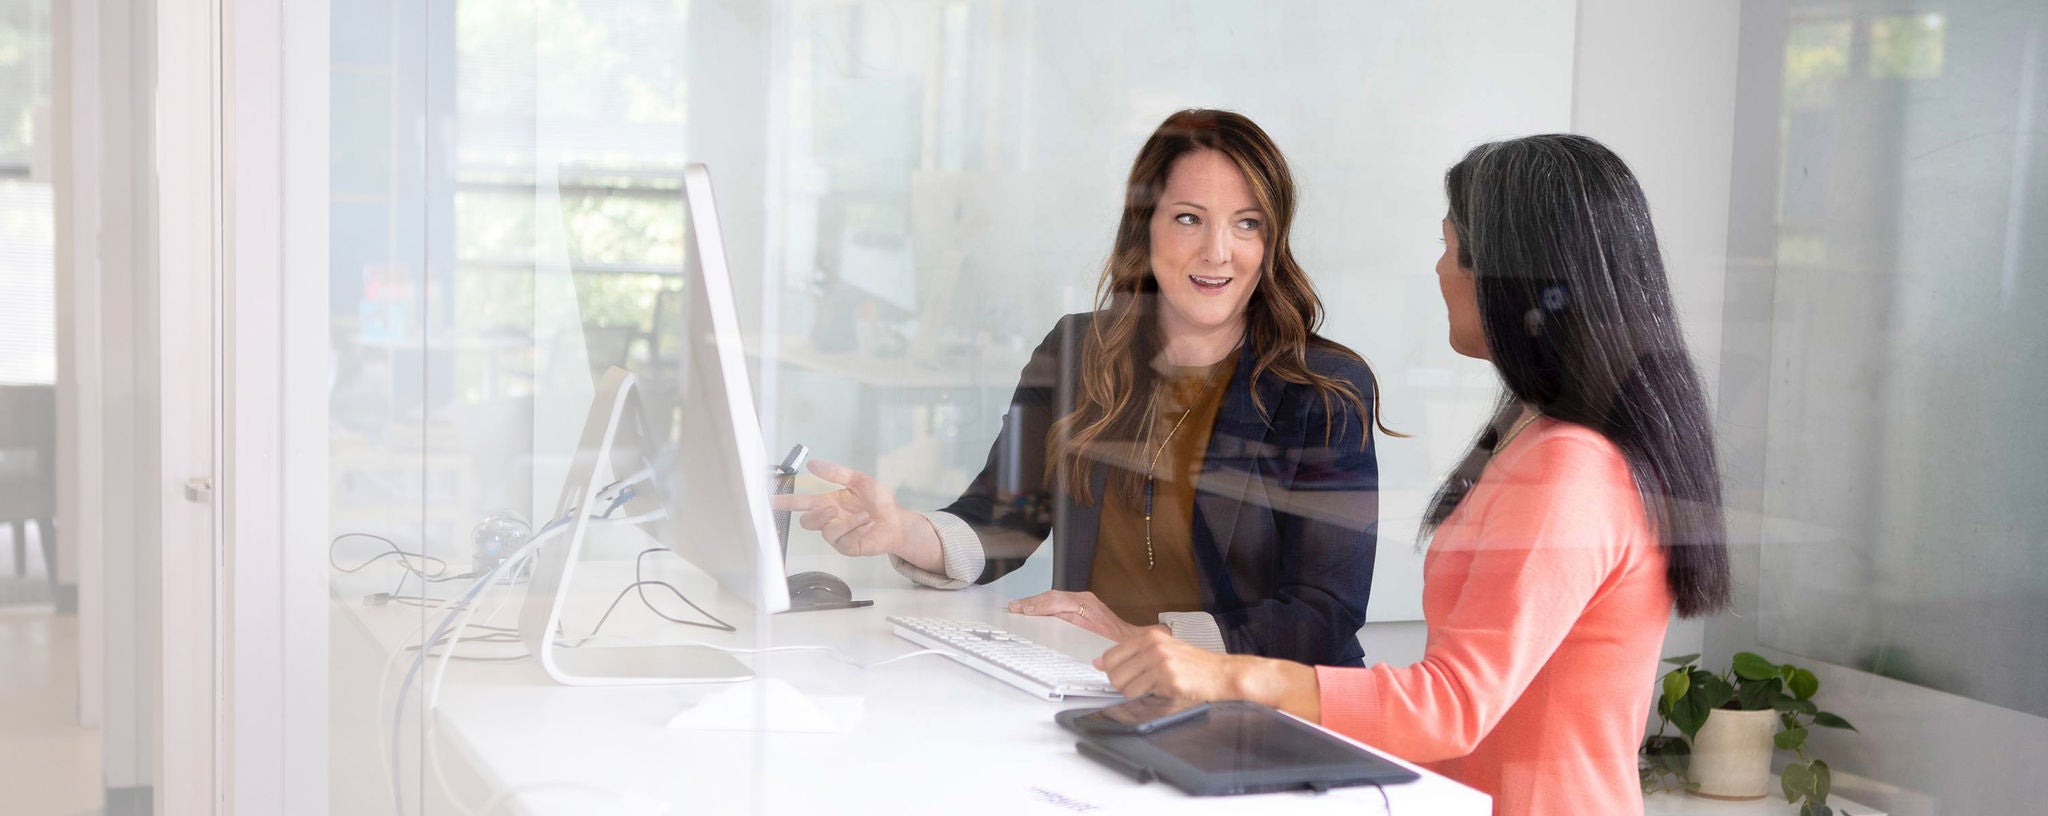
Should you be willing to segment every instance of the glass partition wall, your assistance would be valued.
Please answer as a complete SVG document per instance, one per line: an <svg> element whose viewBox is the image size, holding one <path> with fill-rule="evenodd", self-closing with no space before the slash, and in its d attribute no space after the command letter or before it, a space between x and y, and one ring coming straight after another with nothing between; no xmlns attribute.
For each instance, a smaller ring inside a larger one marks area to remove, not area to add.
<svg viewBox="0 0 2048 816"><path fill-rule="evenodd" d="M663 726L721 691L710 686L586 689L557 682L529 645L708 643L740 651L758 674L850 706L931 667L861 668L887 654L746 653L827 618L767 614L667 550L690 520L593 525L580 546L558 628L537 632L523 617L535 575L505 557L562 529L587 422L614 366L638 378L648 438L670 439L701 303L686 167L709 167L763 462L798 446L871 475L904 506L929 511L949 503L986 461L1027 357L1061 315L1091 310L1136 150L1164 116L1184 107L1234 108L1263 125L1289 157L1301 194L1293 247L1324 298L1327 336L1363 353L1380 379L1379 411L1405 438L1377 437L1381 524L1368 629L1414 633L1415 654L1368 654L1401 663L1420 657L1421 508L1491 408L1499 387L1489 366L1450 352L1435 273L1443 170L1480 141L1580 126L1593 88L1627 84L1583 66L1615 4L1487 2L1453 15L1434 3L1298 4L1285 13L1220 3L788 0L379 0L297 20L329 49L299 80L324 88L321 204L286 217L327 237L321 266L288 270L325 294L288 321L320 328L297 364L322 374L318 484L293 486L318 507L328 559L329 805L332 813L779 812L813 802L807 779L887 798L905 779L853 779L768 722L775 704L760 694L721 702L749 724L713 737ZM2042 381L2025 308L2041 264L2030 246L2041 129L2040 20L2012 9L1748 2L1727 38L1744 79L1699 100L1735 123L1737 166L1727 194L1655 186L1706 159L1652 145L1623 152L1645 178L1654 213L1727 209L1730 223L1671 264L1688 298L1680 312L1722 342L1704 349L1728 444L1731 528L1753 562L1736 615L1706 623L1709 658L1764 648L1840 665L1829 691L1855 696L1863 671L2013 709L2024 748L2042 739L2022 627L1977 639L1940 635L1984 613L2019 621L2038 606L2027 424L2019 417ZM841 558L814 532L791 532L784 571L823 570L865 589L909 585L886 560ZM988 621L1050 582L1049 547L962 607ZM1992 526L1968 564L1912 543L1969 517ZM1000 732L964 705L854 716L942 717ZM1849 749L1845 773L1910 761L1869 746ZM1931 798L1956 797L1946 776L1917 783ZM1659 220L1661 235L1706 233ZM833 487L804 474L799 492Z"/></svg>
<svg viewBox="0 0 2048 816"><path fill-rule="evenodd" d="M1328 305L1326 334L1365 353L1395 398L1380 403L1389 423L1420 440L1381 452L1387 492L1376 621L1419 618L1419 554L1409 549L1421 503L1494 396L1487 369L1444 349L1432 263L1440 170L1485 136L1569 127L1572 7L1498 3L1494 23L1452 26L1410 7L1379 12L1330 6L1250 32L1170 3L862 2L464 2L333 4L326 20L328 143L326 309L312 319L326 325L326 541L331 554L332 802L337 812L478 807L498 798L598 796L573 790L518 790L468 719L490 711L491 684L545 680L513 633L527 586L513 582L480 593L473 625L446 670L417 656L493 551L553 521L593 397L612 365L649 382L672 376L687 321L690 234L681 192L685 164L703 162L714 180L752 390L771 462L795 445L873 475L906 506L931 510L951 500L985 459L1026 356L1060 315L1090 309L1132 156L1157 122L1183 106L1235 107L1261 121L1294 160L1305 198L1296 242ZM577 590L610 596L603 582L670 567L645 534L591 536ZM704 634L674 593L628 595L605 625L680 639ZM902 581L883 559L840 559L813 532L794 532L788 569L824 568L861 587ZM1493 62L1442 67L1407 57L1404 43L1499 42ZM1044 551L985 600L985 617L1050 580ZM1251 59L1305 40L1347 45L1290 66ZM1183 68L1187 36L1213 42L1233 59ZM597 620L570 615L558 637L582 637ZM772 780L778 760L764 755L749 771ZM1496 103L1478 108L1449 101L1482 91ZM1432 112L1382 123L1390 109Z"/></svg>

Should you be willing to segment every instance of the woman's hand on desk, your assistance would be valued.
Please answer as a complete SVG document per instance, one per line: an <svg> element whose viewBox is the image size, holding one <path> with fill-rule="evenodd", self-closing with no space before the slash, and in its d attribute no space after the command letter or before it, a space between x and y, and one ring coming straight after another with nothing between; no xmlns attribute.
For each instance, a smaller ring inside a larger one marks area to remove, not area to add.
<svg viewBox="0 0 2048 816"><path fill-rule="evenodd" d="M795 494L772 497L772 506L779 511L801 512L798 522L805 529L820 532L827 542L844 556L896 555L923 569L943 573L943 557L935 528L923 515L899 508L892 492L879 486L869 474L815 458L808 468L821 479L844 486L841 490L818 494Z"/></svg>
<svg viewBox="0 0 2048 816"><path fill-rule="evenodd" d="M1313 722L1319 721L1320 710L1318 681L1313 667L1294 662L1245 655L1219 654L1188 644L1160 631L1146 631L1109 649L1094 663L1128 699L1153 694L1186 701L1248 700L1269 705Z"/></svg>
<svg viewBox="0 0 2048 816"><path fill-rule="evenodd" d="M1135 637L1148 630L1157 630L1171 637L1165 626L1140 627L1124 621L1095 595L1089 591L1074 592L1054 590L1010 602L1008 609L1011 613L1057 617L1098 635L1120 643Z"/></svg>

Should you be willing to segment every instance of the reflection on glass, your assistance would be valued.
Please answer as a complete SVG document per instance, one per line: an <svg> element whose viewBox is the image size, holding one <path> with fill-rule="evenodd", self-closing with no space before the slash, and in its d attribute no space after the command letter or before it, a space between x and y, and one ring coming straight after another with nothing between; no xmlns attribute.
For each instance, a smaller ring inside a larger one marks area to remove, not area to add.
<svg viewBox="0 0 2048 816"><path fill-rule="evenodd" d="M1389 452L1387 552L1405 558L1418 506L1496 394L1490 372L1444 350L1433 258L1442 168L1483 135L1565 129L1570 119L1572 14L1567 6L1537 8L1477 46L1467 25L1457 41L1502 63L1441 69L1403 56L1383 16L1330 7L1232 42L1239 54L1275 54L1314 37L1345 43L1308 64L1239 59L1183 71L1178 41L1126 41L1180 4L1011 3L993 0L726 2L707 0L463 1L416 6L333 4L331 22L329 515L334 533L371 532L459 573L505 547L505 530L546 523L602 369L630 368L656 398L680 362L690 267L679 179L685 162L706 161L717 183L751 377L773 455L796 443L875 474L906 506L933 508L951 501L985 457L1029 351L1062 314L1086 309L1113 232L1129 157L1163 115L1194 104L1241 108L1276 128L1308 198L1295 234L1332 316L1323 333L1370 356L1384 377L1391 425L1426 436L1433 426L1458 432ZM337 812L388 811L391 781L382 778L393 693L406 662L393 619L418 627L453 584L426 585L388 556L375 580L335 576L335 665L336 757L363 757L332 780ZM420 749L410 730L397 783L431 813L530 793L465 777L461 751ZM791 550L863 588L904 584L880 559L829 561L819 537L801 532ZM350 566L390 550L379 540L349 536L334 551ZM598 542L588 557L619 562L583 575L624 575L637 551ZM1386 584L1412 592L1387 618L1416 617L1415 579L1382 569ZM1195 23L1201 37L1242 34L1225 14ZM1383 112L1428 107L1435 113L1389 129ZM1479 112L1464 101L1481 90L1506 102ZM564 800L604 809L612 800L559 791ZM451 676L495 680L531 666ZM631 595L618 611L627 620L648 611ZM365 599L390 594L402 620ZM357 718L380 726L358 745ZM1382 201L1429 202L1389 213Z"/></svg>
<svg viewBox="0 0 2048 816"><path fill-rule="evenodd" d="M2048 603L2048 507L2039 497L2048 448L2038 409L2048 398L2048 292L2035 285L2048 270L2048 142L2037 137L2048 105L2048 11L2034 4L1942 3L1939 13L1876 3L1794 5L1785 59L1784 144L1767 452L1760 637L1769 646L2038 714L2048 714L2048 688L2030 679L2048 640L2039 626Z"/></svg>

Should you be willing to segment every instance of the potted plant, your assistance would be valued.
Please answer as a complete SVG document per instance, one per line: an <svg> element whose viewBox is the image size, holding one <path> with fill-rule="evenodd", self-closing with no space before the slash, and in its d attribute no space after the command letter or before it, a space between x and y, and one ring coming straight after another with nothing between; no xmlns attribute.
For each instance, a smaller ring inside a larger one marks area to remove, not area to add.
<svg viewBox="0 0 2048 816"><path fill-rule="evenodd" d="M1847 720L1818 708L1812 699L1819 689L1818 677L1804 668L1774 664L1759 655L1746 652L1736 654L1724 676L1697 667L1698 654L1664 659L1677 667L1661 677L1657 709L1660 721L1657 733L1646 738L1641 748L1641 773L1645 791L1683 789L1705 797L1752 800L1767 795L1772 748L1794 751L1796 759L1781 773L1781 791L1789 802L1801 802L1801 816L1834 816L1827 804L1832 775L1823 760L1808 757L1802 747L1813 726L1855 730ZM1676 725L1685 738L1665 735L1670 725Z"/></svg>

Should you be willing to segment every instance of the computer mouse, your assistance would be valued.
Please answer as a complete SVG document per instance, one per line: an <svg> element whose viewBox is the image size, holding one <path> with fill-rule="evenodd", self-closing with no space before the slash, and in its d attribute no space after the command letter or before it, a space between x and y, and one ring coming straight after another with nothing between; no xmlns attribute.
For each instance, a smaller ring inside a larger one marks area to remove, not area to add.
<svg viewBox="0 0 2048 816"><path fill-rule="evenodd" d="M796 574L788 578L789 594L793 605L801 605L828 602L844 603L852 600L852 590L842 579L826 572L810 571Z"/></svg>

